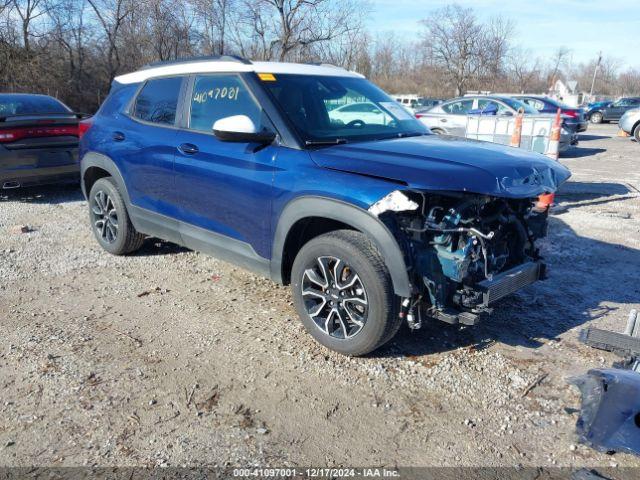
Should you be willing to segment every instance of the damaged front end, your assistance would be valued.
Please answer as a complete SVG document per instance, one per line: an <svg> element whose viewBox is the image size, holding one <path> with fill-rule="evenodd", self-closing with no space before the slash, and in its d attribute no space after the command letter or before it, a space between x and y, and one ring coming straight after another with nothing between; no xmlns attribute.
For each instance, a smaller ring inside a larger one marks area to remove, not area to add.
<svg viewBox="0 0 640 480"><path fill-rule="evenodd" d="M534 241L546 235L548 208L535 207L535 199L516 199L466 193L429 193L418 191L394 191L370 207L369 211L383 221L393 234L404 253L414 291L412 298L404 299L401 315L406 316L410 328L419 328L425 315L448 323L473 325L485 314L489 312L496 301L544 277L545 269Z"/></svg>

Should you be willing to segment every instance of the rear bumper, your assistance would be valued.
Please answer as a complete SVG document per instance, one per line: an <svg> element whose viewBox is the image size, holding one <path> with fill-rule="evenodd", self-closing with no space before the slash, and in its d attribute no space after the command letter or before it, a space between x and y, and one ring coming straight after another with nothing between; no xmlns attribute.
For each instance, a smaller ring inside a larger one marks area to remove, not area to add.
<svg viewBox="0 0 640 480"><path fill-rule="evenodd" d="M80 171L78 165L71 166L48 168L44 168L22 171L17 175L15 171L8 175L7 172L0 172L0 189L8 189L33 186L59 183L80 182Z"/></svg>
<svg viewBox="0 0 640 480"><path fill-rule="evenodd" d="M0 189L14 188L79 180L80 169L77 148L44 149L22 149L16 150L0 149Z"/></svg>

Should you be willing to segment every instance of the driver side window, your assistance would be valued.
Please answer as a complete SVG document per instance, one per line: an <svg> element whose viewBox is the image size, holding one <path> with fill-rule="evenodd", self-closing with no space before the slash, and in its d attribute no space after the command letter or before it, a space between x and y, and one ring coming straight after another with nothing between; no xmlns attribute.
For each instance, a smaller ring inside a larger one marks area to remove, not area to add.
<svg viewBox="0 0 640 480"><path fill-rule="evenodd" d="M195 130L206 132L212 132L213 126L216 121L222 118L238 115L245 115L252 120L258 131L263 128L262 111L251 95L246 86L237 75L204 75L196 76L191 95L189 123L189 128Z"/></svg>

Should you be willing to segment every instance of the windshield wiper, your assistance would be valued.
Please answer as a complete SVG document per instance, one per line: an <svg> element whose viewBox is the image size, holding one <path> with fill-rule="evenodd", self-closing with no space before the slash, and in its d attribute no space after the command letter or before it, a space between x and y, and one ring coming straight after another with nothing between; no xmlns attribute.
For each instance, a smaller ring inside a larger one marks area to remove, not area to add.
<svg viewBox="0 0 640 480"><path fill-rule="evenodd" d="M401 132L396 135L397 138L404 138L418 136L422 136L427 134L424 132Z"/></svg>
<svg viewBox="0 0 640 480"><path fill-rule="evenodd" d="M344 144L348 143L347 139L341 138L335 138L337 139L325 140L309 140L305 141L305 145L308 146L314 146L337 145Z"/></svg>

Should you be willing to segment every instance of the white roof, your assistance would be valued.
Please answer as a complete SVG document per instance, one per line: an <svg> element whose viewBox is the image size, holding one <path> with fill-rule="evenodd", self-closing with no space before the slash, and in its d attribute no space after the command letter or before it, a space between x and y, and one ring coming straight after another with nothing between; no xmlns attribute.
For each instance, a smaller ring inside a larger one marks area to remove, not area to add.
<svg viewBox="0 0 640 480"><path fill-rule="evenodd" d="M114 79L119 83L124 84L138 83L155 77L196 73L239 72L248 72L282 74L293 74L348 77L364 78L363 75L331 65L317 65L277 62L258 62L246 63L223 60L204 60L194 62L176 63L156 66L119 76Z"/></svg>

